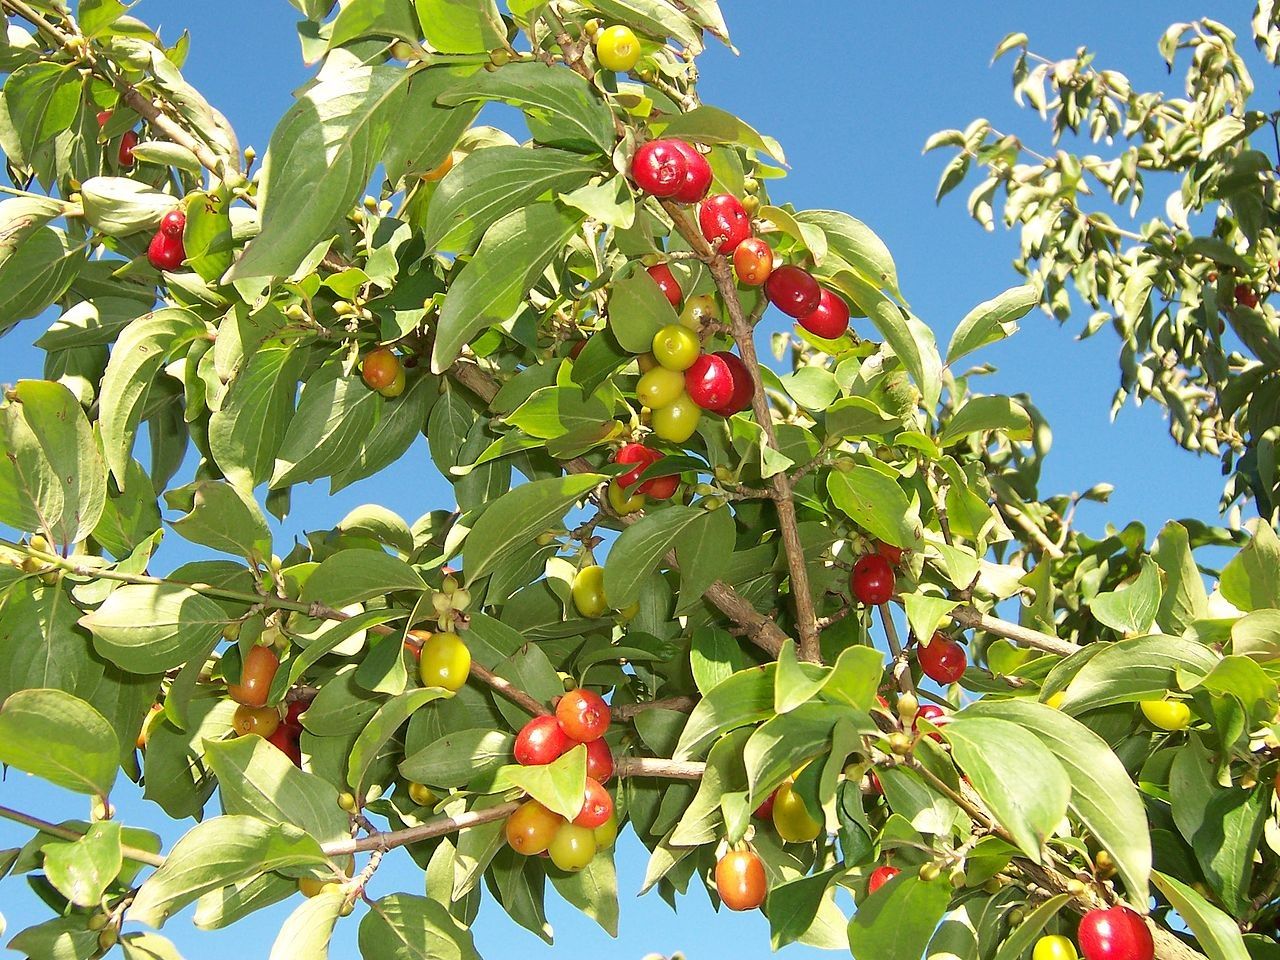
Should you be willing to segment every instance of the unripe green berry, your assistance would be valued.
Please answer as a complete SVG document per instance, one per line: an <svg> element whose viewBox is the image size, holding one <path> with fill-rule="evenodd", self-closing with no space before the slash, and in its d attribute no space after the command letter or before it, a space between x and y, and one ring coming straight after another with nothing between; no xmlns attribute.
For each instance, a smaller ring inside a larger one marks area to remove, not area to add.
<svg viewBox="0 0 1280 960"><path fill-rule="evenodd" d="M941 873L941 868L936 862L930 861L921 865L918 871L918 876L921 881L930 882L937 880Z"/></svg>
<svg viewBox="0 0 1280 960"><path fill-rule="evenodd" d="M897 710L899 717L904 724L912 723L919 709L919 702L917 697L911 692L904 692L899 697L897 703Z"/></svg>

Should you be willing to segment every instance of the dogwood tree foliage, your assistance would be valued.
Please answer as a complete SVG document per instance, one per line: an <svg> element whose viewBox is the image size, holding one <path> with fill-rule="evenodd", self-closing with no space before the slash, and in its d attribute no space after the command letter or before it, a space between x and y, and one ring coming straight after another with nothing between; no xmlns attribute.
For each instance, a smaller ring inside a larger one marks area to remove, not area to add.
<svg viewBox="0 0 1280 960"><path fill-rule="evenodd" d="M14 932L9 946L32 958L177 957L164 926L224 927L285 898L297 902L270 956L323 957L336 924L355 924L365 957L476 956L470 932L485 884L498 910L548 940L544 900L559 896L613 932L620 913L610 831L631 831L651 852L644 886L673 903L699 886L734 906L752 905L756 868L774 947L798 941L880 960L939 955L1015 960L1046 934L1074 936L1098 960L1092 916L1125 905L1161 960L1270 958L1280 909L1275 802L1280 543L1266 521L1235 532L1187 522L1087 536L1071 524L1078 496L1041 495L1037 482L1051 434L1031 402L984 392L980 357L1046 295L1035 282L973 306L945 348L911 308L888 249L854 216L786 203L784 147L749 123L698 99L696 55L730 35L714 0L348 0L297 0L303 53L317 71L277 127L261 163L181 72L188 38L169 46L115 0L2 0L0 142L15 186L0 205L0 326L46 349L46 370L9 387L0 410L0 643L0 762L87 797L85 821L49 824L35 810L0 809L35 833L0 863L35 889L51 914ZM331 491L398 466L420 433L457 500L409 518L375 505L316 521L304 544L273 544L268 515L285 516L293 485L326 480ZM825 340L802 325L772 344L783 374L758 360L752 331L779 290L741 283L724 230L743 229L821 285L829 311L851 306L856 329ZM714 202L656 192L637 160L654 140L680 143L708 168ZM686 378L659 404L654 388L691 356L730 353L742 403L691 403L702 387ZM170 848L114 816L109 797L126 778L190 832ZM1271 208L1254 206L1255 219L1197 247L1216 264L1252 263ZM382 894L374 881L384 856L412 857L426 888ZM569 838L543 859L518 830L528 813ZM504 130L476 122L486 103L516 107L525 126ZM209 552L175 569L161 540L176 536ZM1257 33L1274 56L1275 28L1263 3ZM576 827L600 802L614 812L600 827ZM1185 34L1224 39L1207 20ZM1244 163L1237 135L1217 143Z"/></svg>

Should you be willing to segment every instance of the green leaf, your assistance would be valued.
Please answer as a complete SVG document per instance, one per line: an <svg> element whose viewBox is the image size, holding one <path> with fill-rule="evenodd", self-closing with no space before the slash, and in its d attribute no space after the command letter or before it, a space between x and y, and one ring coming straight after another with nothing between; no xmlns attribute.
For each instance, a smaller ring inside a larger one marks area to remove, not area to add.
<svg viewBox="0 0 1280 960"><path fill-rule="evenodd" d="M253 816L269 822L294 824L322 843L349 838L349 818L338 806L338 790L321 777L299 770L284 753L260 737L251 736L206 743L205 760L219 780L219 793L225 814Z"/></svg>
<svg viewBox="0 0 1280 960"><path fill-rule="evenodd" d="M432 48L443 53L477 53L489 51L506 43L506 29L499 11L492 0L416 0L418 19L425 38Z"/></svg>
<svg viewBox="0 0 1280 960"><path fill-rule="evenodd" d="M60 917L22 930L7 944L8 949L20 952L29 958L49 958L53 960L89 960L101 952L98 943L99 931L87 929L88 916L81 914L64 918Z"/></svg>
<svg viewBox="0 0 1280 960"><path fill-rule="evenodd" d="M571 873L555 872L550 874L553 885L561 896L570 904L594 920L612 937L617 937L619 912L616 868L613 855L609 852L595 856L582 870Z"/></svg>
<svg viewBox="0 0 1280 960"><path fill-rule="evenodd" d="M1194 889L1171 876L1155 871L1151 880L1191 930L1199 946L1210 960L1249 960L1250 954L1244 942L1239 926L1233 918L1209 902Z"/></svg>
<svg viewBox="0 0 1280 960"><path fill-rule="evenodd" d="M701 627L693 632L690 655L690 665L698 691L705 695L736 672L747 669L748 660L736 638L722 629L715 627Z"/></svg>
<svg viewBox="0 0 1280 960"><path fill-rule="evenodd" d="M1144 905L1152 859L1150 832L1142 800L1124 765L1103 739L1087 727L1060 711L1024 698L999 701L984 700L965 709L965 715L1007 720L1036 735L1066 769L1072 786L1070 810L1111 854L1128 890L1134 891L1135 907Z"/></svg>
<svg viewBox="0 0 1280 960"><path fill-rule="evenodd" d="M615 144L613 117L611 111L586 80L574 72L534 61L511 63L496 71L477 73L455 85L453 89L438 98L441 104L454 105L475 101L500 101L522 109L534 140L541 144L566 147L589 152L611 153Z"/></svg>
<svg viewBox="0 0 1280 960"><path fill-rule="evenodd" d="M802 763L829 749L832 732L839 721L848 721L862 735L875 735L878 729L866 713L847 706L824 703L805 703L788 713L769 719L752 734L744 750L744 760L751 792L749 806L756 807Z"/></svg>
<svg viewBox="0 0 1280 960"><path fill-rule="evenodd" d="M622 23L630 25L655 38L673 37L696 54L703 50L700 31L695 28L687 15L664 0L586 0L585 6L604 15L609 23Z"/></svg>
<svg viewBox="0 0 1280 960"><path fill-rule="evenodd" d="M581 389L576 386L550 386L535 390L523 404L505 418L507 422L527 435L541 439L552 439L586 427L594 427L609 419L610 411L602 401L593 396L584 397Z"/></svg>
<svg viewBox="0 0 1280 960"><path fill-rule="evenodd" d="M406 757L399 767L401 773L407 780L447 788L462 787L503 764L510 762L515 738L509 733L499 730L476 728L451 732Z"/></svg>
<svg viewBox="0 0 1280 960"><path fill-rule="evenodd" d="M685 113L676 113L668 123L656 122L652 124L655 132L665 137L679 138L691 142L711 145L722 144L735 144L758 150L768 154L778 161L785 164L786 160L780 144L774 138L763 136L740 118L716 107L703 105Z"/></svg>
<svg viewBox="0 0 1280 960"><path fill-rule="evenodd" d="M108 821L93 823L79 841L48 844L44 848L44 872L52 885L73 903L82 907L98 907L106 889L117 877L123 864L121 849L121 827L117 822Z"/></svg>
<svg viewBox="0 0 1280 960"><path fill-rule="evenodd" d="M410 376L406 391L397 399L380 407L376 423L368 433L358 438L358 448L351 456L349 465L333 473L330 485L331 495L359 480L371 476L399 460L422 431L438 394L439 382L433 375Z"/></svg>
<svg viewBox="0 0 1280 960"><path fill-rule="evenodd" d="M171 523L172 527L187 540L227 553L244 557L254 562L264 562L271 557L271 535L267 522L255 499L225 481L201 480L182 488L166 492L166 500L171 509L186 509L188 513Z"/></svg>
<svg viewBox="0 0 1280 960"><path fill-rule="evenodd" d="M888 290L893 296L900 297L896 267L890 252L881 239L862 222L840 211L826 210L806 210L795 214L800 223L815 225L826 235L829 251L835 254L868 282L877 287Z"/></svg>
<svg viewBox="0 0 1280 960"><path fill-rule="evenodd" d="M578 229L582 221L581 215L550 202L539 202L517 209L496 222L486 231L474 256L453 280L441 311L432 356L432 372L442 373L455 361L465 344L481 331L507 323L517 312L549 263L562 251L567 241ZM560 74L576 76L569 71L555 71Z"/></svg>
<svg viewBox="0 0 1280 960"><path fill-rule="evenodd" d="M925 883L907 872L891 879L876 895L863 901L848 927L850 950L855 960L920 960L935 930L945 914L951 898L951 889L945 878Z"/></svg>
<svg viewBox="0 0 1280 960"><path fill-rule="evenodd" d="M1066 894L1059 894L1046 900L1029 913L1021 923L1010 932L997 951L994 960L1019 960L1033 945L1045 927L1071 898Z"/></svg>
<svg viewBox="0 0 1280 960"><path fill-rule="evenodd" d="M362 444L374 430L385 412L386 400L366 387L358 376L346 374L339 362L332 361L307 380L297 411L289 422L276 459L270 483L274 489L338 473L350 466Z"/></svg>
<svg viewBox="0 0 1280 960"><path fill-rule="evenodd" d="M538 766L508 766L502 770L503 779L523 789L528 795L553 811L570 820L574 819L581 811L584 799L586 771L586 749L582 745L577 745L550 764Z"/></svg>
<svg viewBox="0 0 1280 960"><path fill-rule="evenodd" d="M303 587L300 599L306 603L320 602L338 608L398 591L423 592L427 585L418 573L407 563L382 551L373 549L351 549L338 552L329 557L312 572Z"/></svg>
<svg viewBox="0 0 1280 960"><path fill-rule="evenodd" d="M267 341L250 353L229 384L219 409L211 414L209 425L209 444L213 458L228 479L242 489L250 490L269 478L294 409L294 396L307 359L307 351L298 350L291 344Z"/></svg>
<svg viewBox="0 0 1280 960"><path fill-rule="evenodd" d="M799 939L812 927L829 888L844 871L840 869L834 869L773 886L768 895L767 914L769 918L772 950L776 950Z"/></svg>
<svg viewBox="0 0 1280 960"><path fill-rule="evenodd" d="M424 689L411 690L393 698L381 706L373 717L360 733L351 747L348 771L348 782L357 795L362 795L365 782L380 750L408 719L410 715L426 703L451 695L450 691L437 687L429 687Z"/></svg>
<svg viewBox="0 0 1280 960"><path fill-rule="evenodd" d="M1069 683L1061 709L1073 715L1113 704L1161 698L1167 691L1178 688L1179 671L1199 679L1209 673L1221 658L1199 643L1161 635L1124 640L1108 645L1086 663Z"/></svg>
<svg viewBox="0 0 1280 960"><path fill-rule="evenodd" d="M356 0L343 5L333 23L329 41L330 49L358 39L372 36L414 40L418 39L418 23L411 4L408 0Z"/></svg>
<svg viewBox="0 0 1280 960"><path fill-rule="evenodd" d="M473 944L471 932L451 916L444 905L433 900L406 894L394 894L373 902L360 923L358 941L362 956L391 960L481 960Z"/></svg>
<svg viewBox="0 0 1280 960"><path fill-rule="evenodd" d="M94 634L94 649L123 669L138 673L159 673L183 664L197 652L206 649L232 618L219 604L189 588L176 583L165 583L158 585L126 585L115 590L97 610L83 617L79 623Z"/></svg>
<svg viewBox="0 0 1280 960"><path fill-rule="evenodd" d="M595 173L579 154L549 148L539 149L501 145L475 151L452 169L439 184L429 206L424 227L424 241L429 249L461 253L470 252L492 224L539 199L564 193L588 181Z"/></svg>
<svg viewBox="0 0 1280 960"><path fill-rule="evenodd" d="M168 939L157 934L144 932L127 934L120 938L120 944L125 960L183 960L177 949Z"/></svg>
<svg viewBox="0 0 1280 960"><path fill-rule="evenodd" d="M99 522L104 508L106 492L105 467L97 441L81 406L66 386L46 381L22 380L10 390L8 401L0 409L0 521L21 530L44 533L53 544L72 545L84 540Z"/></svg>
<svg viewBox="0 0 1280 960"><path fill-rule="evenodd" d="M171 915L205 894L241 880L271 871L323 866L328 862L317 841L288 824L273 824L250 816L223 816L204 821L187 832L173 847L162 866L142 884L127 914L127 919L158 928Z"/></svg>
<svg viewBox="0 0 1280 960"><path fill-rule="evenodd" d="M663 326L678 323L678 316L651 276L645 270L633 270L629 276L614 280L609 289L608 316L609 328L624 350L636 354L650 352L654 337Z"/></svg>
<svg viewBox="0 0 1280 960"><path fill-rule="evenodd" d="M942 732L950 744L957 763L992 812L1028 857L1039 863L1044 842L1066 815L1072 785L1062 765L1035 735L1008 721L961 714L943 727Z"/></svg>
<svg viewBox="0 0 1280 960"><path fill-rule="evenodd" d="M334 928L345 905L346 892L337 891L323 893L306 900L293 911L281 926L272 947L268 960L309 960L328 957L330 942Z"/></svg>
<svg viewBox="0 0 1280 960"><path fill-rule="evenodd" d="M1248 656L1263 661L1280 659L1280 610L1262 609L1245 615L1232 623L1230 630L1232 653Z"/></svg>
<svg viewBox="0 0 1280 960"><path fill-rule="evenodd" d="M80 273L86 262L86 247L62 230L51 226L44 226L25 239L14 252L0 260L0 334L20 321L36 316L62 296ZM0 255L5 252L0 244Z"/></svg>
<svg viewBox="0 0 1280 960"><path fill-rule="evenodd" d="M610 607L619 609L627 606L638 599L644 583L675 544L678 537L700 519L705 512L700 508L677 505L649 513L624 530L610 550L605 564L604 591Z"/></svg>
<svg viewBox="0 0 1280 960"><path fill-rule="evenodd" d="M71 127L75 120L80 97L80 77L73 64L41 62L23 66L13 72L4 84L4 95L8 116L26 157L31 159L40 146Z"/></svg>
<svg viewBox="0 0 1280 960"><path fill-rule="evenodd" d="M1089 607L1096 619L1123 635L1146 635L1154 622L1160 605L1162 594L1157 566L1150 557L1143 557L1138 576L1114 590L1096 595Z"/></svg>
<svg viewBox="0 0 1280 960"><path fill-rule="evenodd" d="M137 181L122 177L91 177L82 184L81 191L85 221L96 231L107 236L125 236L145 230L154 230L165 214L179 206L178 198Z"/></svg>
<svg viewBox="0 0 1280 960"><path fill-rule="evenodd" d="M996 430L1004 432L1013 440L1029 440L1031 436L1031 420L1025 409L1009 396L976 396L968 400L948 419L938 440L941 447L947 447L964 439L971 434Z"/></svg>
<svg viewBox="0 0 1280 960"><path fill-rule="evenodd" d="M775 665L768 664L740 671L722 682L704 696L691 713L672 758L683 760L697 759L722 735L736 728L759 722L773 716L774 682Z"/></svg>
<svg viewBox="0 0 1280 960"><path fill-rule="evenodd" d="M1040 302L1040 290L1035 284L1026 284L1008 290L993 299L978 305L963 318L953 334L947 352L947 363L951 364L962 357L982 347L1009 337L1019 329L1017 322Z"/></svg>
<svg viewBox="0 0 1280 960"><path fill-rule="evenodd" d="M192 312L177 308L165 308L139 317L124 329L112 350L102 382L99 403L102 439L106 460L119 487L124 488L134 440L147 393L158 376L176 342L203 331L203 323Z"/></svg>
<svg viewBox="0 0 1280 960"><path fill-rule="evenodd" d="M867 398L854 396L840 399L826 408L824 421L828 436L846 439L856 439L868 436L881 436L901 427L901 420L892 417Z"/></svg>
<svg viewBox="0 0 1280 960"><path fill-rule="evenodd" d="M1223 596L1236 607L1246 612L1266 608L1280 607L1280 540L1266 522L1260 522L1255 525L1252 539L1227 563L1221 574L1219 588Z"/></svg>
<svg viewBox="0 0 1280 960"><path fill-rule="evenodd" d="M832 471L828 473L826 483L827 491L836 507L871 535L890 544L914 551L922 547L922 529L917 508L909 502L905 493L896 481L879 470L858 464L852 464L847 471Z"/></svg>
<svg viewBox="0 0 1280 960"><path fill-rule="evenodd" d="M1163 527L1150 553L1164 574L1164 588L1156 618L1163 632L1174 635L1182 634L1193 622L1206 616L1208 608L1208 600L1203 579L1192 555L1186 528L1172 520Z"/></svg>
<svg viewBox="0 0 1280 960"><path fill-rule="evenodd" d="M473 582L514 551L532 542L538 536L562 520L567 510L608 477L600 474L580 474L538 480L518 486L489 504L468 535L463 551L463 568L468 582Z"/></svg>
<svg viewBox="0 0 1280 960"><path fill-rule="evenodd" d="M825 411L839 395L840 389L834 374L824 368L811 367L802 368L779 378L784 390L802 407L811 411Z"/></svg>
<svg viewBox="0 0 1280 960"><path fill-rule="evenodd" d="M114 784L119 764L120 746L115 733L106 719L88 703L64 691L53 689L32 689L15 692L0 707L0 762L39 777L70 791L106 797Z"/></svg>

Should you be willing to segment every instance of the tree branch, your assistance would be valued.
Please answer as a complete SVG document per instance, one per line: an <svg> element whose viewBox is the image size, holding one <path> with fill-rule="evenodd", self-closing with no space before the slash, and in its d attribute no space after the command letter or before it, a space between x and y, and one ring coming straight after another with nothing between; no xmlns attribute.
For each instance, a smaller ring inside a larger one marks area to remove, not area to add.
<svg viewBox="0 0 1280 960"><path fill-rule="evenodd" d="M903 693L915 693L915 688L908 658L904 649L898 638L896 627L893 622L890 609L887 603L880 604L878 608L887 639L893 658L893 675Z"/></svg>
<svg viewBox="0 0 1280 960"><path fill-rule="evenodd" d="M1078 644L998 618L989 615L972 606L962 605L949 612L952 619L963 626L982 630L990 634L1010 640L1020 645L1030 647L1063 656L1068 656L1082 649Z"/></svg>
<svg viewBox="0 0 1280 960"><path fill-rule="evenodd" d="M58 825L4 806L0 806L0 817L34 828L43 833L73 842L83 839L84 834L74 829ZM122 856L133 861L157 867L163 864L165 858L161 855L137 848L127 844L121 844L120 849Z"/></svg>
<svg viewBox="0 0 1280 960"><path fill-rule="evenodd" d="M691 696L675 696L662 699L617 705L611 706L611 712L614 719L625 722L631 719L638 714L651 709L664 709L679 712L689 712L696 706L698 699Z"/></svg>

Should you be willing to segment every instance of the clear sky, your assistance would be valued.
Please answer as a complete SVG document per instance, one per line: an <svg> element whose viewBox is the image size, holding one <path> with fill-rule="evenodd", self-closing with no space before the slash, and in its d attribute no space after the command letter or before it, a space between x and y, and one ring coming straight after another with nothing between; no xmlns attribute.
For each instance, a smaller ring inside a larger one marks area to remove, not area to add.
<svg viewBox="0 0 1280 960"><path fill-rule="evenodd" d="M964 210L964 187L935 207L933 196L943 157L920 154L929 133L986 115L998 128L1044 141L1039 123L1012 105L1008 63L987 66L995 43L1013 29L1029 32L1034 50L1057 59L1085 44L1098 51L1101 64L1126 72L1138 87L1178 93L1155 49L1168 23L1210 14L1247 36L1249 4L1178 0L1080 1L1066 6L1002 2L966 3L722 0L740 57L715 46L701 61L703 101L730 110L783 142L793 170L772 188L774 200L847 211L877 230L895 255L904 294L943 344L969 308L1019 281L1010 264L1017 244L1010 234L985 235ZM1214 519L1221 485L1218 463L1175 448L1155 407L1125 410L1114 425L1107 414L1117 381L1115 337L1108 331L1077 343L1078 318L1064 328L1036 313L1012 341L986 350L980 358L1001 368L982 390L1030 394L1055 428L1055 444L1044 475L1043 493L1085 489L1104 479L1117 485L1111 505L1082 509L1081 522L1092 533L1136 519L1148 525L1149 539L1167 518ZM194 34L186 74L234 123L242 141L264 151L272 127L307 74L299 60L294 9L284 0L142 0L134 11L172 41L183 28ZM644 851L629 833L619 844L621 935L615 942L548 892L548 914L560 947L626 958L682 949L688 957L751 960L769 955L767 922L758 914L712 916L707 897L696 889L673 914L655 894L635 900L644 870ZM410 519L454 502L419 442L392 472L356 484L330 499L324 482L294 491L294 513L277 540L277 554L306 526L328 528L357 504L379 501ZM206 933L192 928L188 909L163 929L189 960L266 957L281 922L298 900L257 914L228 931ZM490 960L514 956L545 958L551 951L489 901L475 927L477 945ZM0 787L0 803L56 819L85 816L86 804L12 771ZM0 383L40 375L41 355L29 345L44 328L33 320L12 331L0 346ZM19 881L6 880L0 902L10 933L49 915ZM369 891L422 893L423 877L403 854L388 856ZM116 801L123 821L162 830L167 848L182 830L166 827L157 809L132 796L124 779ZM333 958L354 958L357 912L336 933ZM30 832L0 821L0 848L24 843ZM165 568L188 558L176 536L161 550ZM784 952L794 960L823 955L795 945ZM766 318L761 337L783 325L775 312ZM1151 209L1160 211L1164 197L1152 196Z"/></svg>

